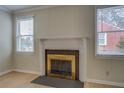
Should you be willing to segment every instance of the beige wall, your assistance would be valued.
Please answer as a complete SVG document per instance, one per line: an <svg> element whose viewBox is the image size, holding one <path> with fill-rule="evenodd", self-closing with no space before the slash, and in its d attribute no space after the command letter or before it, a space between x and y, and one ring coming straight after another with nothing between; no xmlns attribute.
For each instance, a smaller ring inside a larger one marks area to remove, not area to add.
<svg viewBox="0 0 124 93"><path fill-rule="evenodd" d="M30 15L34 15L35 19L35 29L36 51L34 55L20 54L14 54L14 58L15 66L14 64L15 69L20 69L30 71L39 72L39 59L38 50L39 52L38 45L38 41L36 41L40 38L44 38L61 37L80 37L80 36L89 38L88 43L88 55L87 70L87 74L88 78L92 79L105 80L117 82L124 82L124 73L123 75L124 67L124 60L107 59L101 58L99 59L95 57L95 14L95 10L94 6L59 6L61 7L56 7L47 9L34 11L30 12L15 14L15 19L17 16ZM109 71L109 76L106 75L106 72Z"/></svg>
<svg viewBox="0 0 124 93"><path fill-rule="evenodd" d="M8 13L1 11L0 12L0 73L6 72L7 71L11 69L12 67L12 24L11 21L12 23L11 17L12 16Z"/></svg>
<svg viewBox="0 0 124 93"><path fill-rule="evenodd" d="M30 15L34 15L35 27L35 37L36 45L35 43L36 51L34 55L18 54L15 52L14 58L15 62L15 69L20 69L28 71L39 72L39 67L38 45L37 40L40 38L64 37L74 37L79 36L77 37L83 36L87 37L91 28L89 27L90 25L88 24L92 16L91 14L90 16L90 12L86 12L93 9L92 8L87 6L79 6L81 7L73 6L60 6L62 7L58 7L47 9L35 11L32 12L22 13L15 15L15 18L19 16ZM87 15L88 19L88 20L85 18ZM85 12L84 14L82 13ZM84 25L81 25L82 24Z"/></svg>

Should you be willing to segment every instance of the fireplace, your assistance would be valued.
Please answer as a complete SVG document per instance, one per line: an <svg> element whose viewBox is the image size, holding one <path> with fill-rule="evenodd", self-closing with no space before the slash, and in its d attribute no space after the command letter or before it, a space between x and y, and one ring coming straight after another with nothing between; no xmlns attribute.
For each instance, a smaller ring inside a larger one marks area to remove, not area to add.
<svg viewBox="0 0 124 93"><path fill-rule="evenodd" d="M77 50L57 50L47 49L45 50L45 54L46 62L45 60L46 70L46 75L49 76L55 77L68 79L77 80L79 79L79 51Z"/></svg>

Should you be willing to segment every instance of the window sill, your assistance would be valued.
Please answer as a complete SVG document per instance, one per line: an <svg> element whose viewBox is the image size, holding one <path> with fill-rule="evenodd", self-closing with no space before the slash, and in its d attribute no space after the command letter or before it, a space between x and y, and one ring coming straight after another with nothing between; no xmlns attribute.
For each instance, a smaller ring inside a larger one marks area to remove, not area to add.
<svg viewBox="0 0 124 93"><path fill-rule="evenodd" d="M19 55L33 55L31 56L35 55L35 52L22 52L16 51L16 53L14 54Z"/></svg>
<svg viewBox="0 0 124 93"><path fill-rule="evenodd" d="M124 55L107 55L95 54L95 58L98 59L104 59L117 60L124 60Z"/></svg>

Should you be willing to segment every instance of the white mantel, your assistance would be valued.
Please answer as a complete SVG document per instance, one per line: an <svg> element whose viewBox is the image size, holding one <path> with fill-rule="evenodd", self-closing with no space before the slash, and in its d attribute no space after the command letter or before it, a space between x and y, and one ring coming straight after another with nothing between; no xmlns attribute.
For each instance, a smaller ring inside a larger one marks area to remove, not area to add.
<svg viewBox="0 0 124 93"><path fill-rule="evenodd" d="M56 37L52 38L40 38L39 41L39 55L40 61L39 59L40 63L40 74L41 76L45 75L45 51L43 50L48 49L62 49L75 50L79 50L79 80L83 82L86 81L87 75L86 71L87 69L87 42L88 38L86 37L69 37L65 38L65 37L63 38L59 37Z"/></svg>

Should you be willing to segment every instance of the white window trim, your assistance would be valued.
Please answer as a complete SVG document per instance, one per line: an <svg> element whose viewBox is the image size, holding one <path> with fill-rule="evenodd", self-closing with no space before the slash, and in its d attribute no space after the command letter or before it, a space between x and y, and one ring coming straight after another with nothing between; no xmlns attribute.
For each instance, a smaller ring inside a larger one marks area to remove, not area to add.
<svg viewBox="0 0 124 93"><path fill-rule="evenodd" d="M34 55L35 51L36 51L35 48L35 30L34 32L35 28L35 22L34 18L35 20L34 15L27 15L25 16L20 16L15 19L15 27L16 27L15 31L16 29L15 34L15 40L16 38L15 43L15 50L16 54L20 55L21 54L26 55L24 54L29 55ZM17 38L17 28L18 30L17 25L17 20L23 19L21 20L27 19L28 18L33 18L33 51L18 51L17 46L17 40L16 42Z"/></svg>

